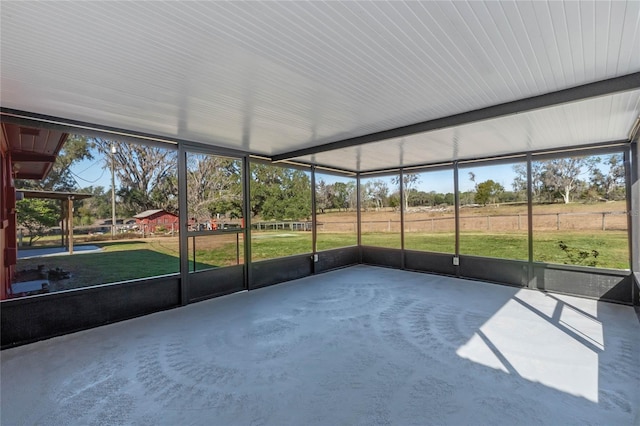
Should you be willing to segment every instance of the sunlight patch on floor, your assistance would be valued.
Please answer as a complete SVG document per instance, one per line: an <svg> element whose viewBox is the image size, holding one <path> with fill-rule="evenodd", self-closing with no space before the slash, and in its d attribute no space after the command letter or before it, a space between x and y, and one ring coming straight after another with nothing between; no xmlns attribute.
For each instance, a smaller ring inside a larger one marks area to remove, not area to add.
<svg viewBox="0 0 640 426"><path fill-rule="evenodd" d="M586 308L579 308L555 297L547 297L543 294L526 290L521 290L488 320L480 328L469 340L456 351L458 356L486 366L519 376L527 380L540 383L569 394L582 397L594 402L598 403L598 356L604 349L604 341L602 325L593 314L589 313L589 301L585 301Z"/></svg>

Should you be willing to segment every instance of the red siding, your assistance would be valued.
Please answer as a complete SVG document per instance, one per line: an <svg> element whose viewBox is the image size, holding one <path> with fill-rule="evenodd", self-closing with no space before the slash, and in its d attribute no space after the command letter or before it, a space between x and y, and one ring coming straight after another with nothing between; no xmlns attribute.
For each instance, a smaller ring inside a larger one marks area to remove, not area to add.
<svg viewBox="0 0 640 426"><path fill-rule="evenodd" d="M10 291L16 260L16 252L17 248L16 237L15 189L11 175L11 163L10 154L3 143L0 147L0 189L2 189L0 196L0 271L1 278L0 283L0 300L6 299Z"/></svg>
<svg viewBox="0 0 640 426"><path fill-rule="evenodd" d="M136 219L136 224L145 226L144 232L155 232L157 226L162 226L168 230L171 230L172 223L175 230L177 230L178 224L178 218L177 216L167 212L159 212L157 213L142 219Z"/></svg>

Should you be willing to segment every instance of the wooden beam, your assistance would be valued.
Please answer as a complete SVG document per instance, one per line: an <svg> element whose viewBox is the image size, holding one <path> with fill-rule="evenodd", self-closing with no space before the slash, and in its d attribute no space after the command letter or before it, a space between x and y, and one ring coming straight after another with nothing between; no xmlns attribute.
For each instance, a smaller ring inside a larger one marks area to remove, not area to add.
<svg viewBox="0 0 640 426"><path fill-rule="evenodd" d="M39 180L43 178L42 174L34 173L22 173L18 172L15 177L18 179L28 179Z"/></svg>
<svg viewBox="0 0 640 426"><path fill-rule="evenodd" d="M68 231L69 255L73 254L73 197L69 197L68 200Z"/></svg>
<svg viewBox="0 0 640 426"><path fill-rule="evenodd" d="M47 154L38 153L22 151L12 151L11 157L13 162L45 162L52 163L56 161L56 156Z"/></svg>

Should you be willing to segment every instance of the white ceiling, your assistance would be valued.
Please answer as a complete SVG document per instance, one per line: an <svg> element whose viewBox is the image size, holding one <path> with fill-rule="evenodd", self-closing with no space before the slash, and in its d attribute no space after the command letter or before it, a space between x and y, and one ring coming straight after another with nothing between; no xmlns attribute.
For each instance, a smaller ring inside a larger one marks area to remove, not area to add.
<svg viewBox="0 0 640 426"><path fill-rule="evenodd" d="M382 140L364 145L339 149L293 158L296 161L314 164L329 164L333 167L346 170L366 171L439 163L455 160L472 159L572 146L594 144L606 141L620 141L629 139L629 132L638 117L640 109L640 90L614 94L508 116L396 138Z"/></svg>
<svg viewBox="0 0 640 426"><path fill-rule="evenodd" d="M0 103L3 107L235 149L269 156L448 116L640 71L640 1L612 2L248 2L2 2L0 28ZM627 135L639 113L638 90L523 114L408 137L298 158L340 168L367 170L412 164L614 140Z"/></svg>

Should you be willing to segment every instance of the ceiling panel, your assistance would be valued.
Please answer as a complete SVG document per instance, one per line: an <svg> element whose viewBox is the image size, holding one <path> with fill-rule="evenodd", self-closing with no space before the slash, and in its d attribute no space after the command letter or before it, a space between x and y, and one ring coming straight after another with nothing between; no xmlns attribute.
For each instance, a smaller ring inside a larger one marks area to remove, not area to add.
<svg viewBox="0 0 640 426"><path fill-rule="evenodd" d="M3 107L237 149L268 156L447 116L640 71L640 1L593 2L498 2L488 1L392 2L4 2L0 19L0 103ZM370 163L360 166L370 170L381 161L372 153L363 153ZM454 152L450 139L444 137L442 151Z"/></svg>
<svg viewBox="0 0 640 426"><path fill-rule="evenodd" d="M583 145L625 140L629 139L629 132L640 113L640 89L614 95L605 96L503 117L371 143L294 158L293 161L324 165L335 168L353 171L372 171L404 166L441 163L456 160L467 160L564 147L568 148Z"/></svg>

